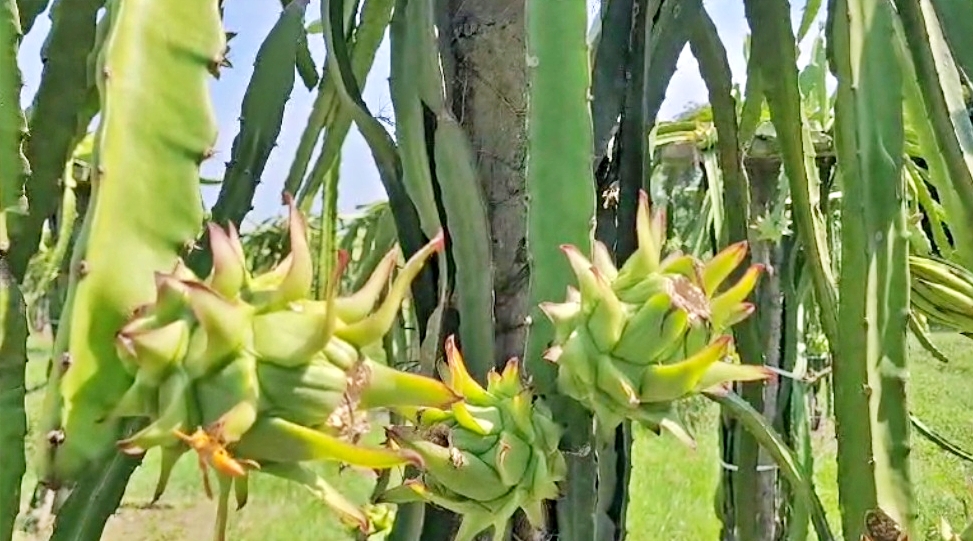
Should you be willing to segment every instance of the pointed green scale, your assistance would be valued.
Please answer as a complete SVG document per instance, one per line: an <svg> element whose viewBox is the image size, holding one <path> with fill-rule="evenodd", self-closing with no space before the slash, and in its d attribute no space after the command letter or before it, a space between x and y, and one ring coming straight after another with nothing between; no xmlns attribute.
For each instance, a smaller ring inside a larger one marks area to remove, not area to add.
<svg viewBox="0 0 973 541"><path fill-rule="evenodd" d="M509 492L509 487L500 482L497 471L487 462L478 456L464 450L455 450L426 441L418 440L416 441L403 441L402 444L408 448L417 452L423 458L426 472L434 478L436 482L463 497L482 502L498 498Z"/></svg>
<svg viewBox="0 0 973 541"><path fill-rule="evenodd" d="M331 337L326 331L329 321L329 313L323 310L298 310L285 309L259 314L253 320L253 351L262 361L271 363L284 367L296 367L307 363L309 358L324 348Z"/></svg>
<svg viewBox="0 0 973 541"><path fill-rule="evenodd" d="M170 444L179 441L172 431L177 430L185 432L192 429L192 421L189 415L190 409L188 403L191 399L191 383L185 372L177 371L170 376L160 387L159 394L159 416L145 428L132 436L118 442L119 449L128 454L141 454L154 447Z"/></svg>
<svg viewBox="0 0 973 541"><path fill-rule="evenodd" d="M311 461L334 461L368 468L381 469L410 464L419 466L423 464L422 458L412 451L395 451L381 448L352 444L334 435L295 424L279 418L259 418L234 448L235 455L260 462L265 461L288 463Z"/></svg>
<svg viewBox="0 0 973 541"><path fill-rule="evenodd" d="M429 407L445 408L461 399L449 387L434 379L394 369L370 360L364 360L359 369L367 373L369 378L361 395L361 407L368 409L373 408L404 406Z"/></svg>
<svg viewBox="0 0 973 541"><path fill-rule="evenodd" d="M641 399L645 402L666 402L680 398L692 392L711 365L720 360L730 343L730 337L725 337L714 342L693 356L680 361L668 364L652 366L647 369L641 382L640 393Z"/></svg>
<svg viewBox="0 0 973 541"><path fill-rule="evenodd" d="M489 461L498 475L500 482L507 486L515 486L522 482L522 478L534 456L530 445L518 437L509 432L504 432L500 437L499 441L490 452L485 455L485 460Z"/></svg>
<svg viewBox="0 0 973 541"><path fill-rule="evenodd" d="M587 325L592 340L599 351L610 351L620 337L624 328L626 315L624 307L609 285L600 274L596 272L596 286L598 290L597 304L588 316Z"/></svg>
<svg viewBox="0 0 973 541"><path fill-rule="evenodd" d="M231 298L236 297L246 281L245 261L240 250L234 245L229 234L219 226L211 222L207 226L213 260L213 268L207 283L212 289L224 296Z"/></svg>
<svg viewBox="0 0 973 541"><path fill-rule="evenodd" d="M661 292L649 298L628 320L618 342L611 351L613 355L633 363L645 362L655 357L666 344L659 335L663 328L663 324L670 309L670 298L667 293Z"/></svg>
<svg viewBox="0 0 973 541"><path fill-rule="evenodd" d="M183 455L188 451L184 445L180 444L160 446L161 451L160 470L151 501L153 504L160 500L164 494L172 475L175 466Z"/></svg>
<svg viewBox="0 0 973 541"><path fill-rule="evenodd" d="M206 426L216 421L224 415L242 403L250 404L252 408L256 411L260 393L260 386L257 373L257 360L249 354L244 354L234 359L219 371L200 379L196 380L194 389L201 416L201 425Z"/></svg>
<svg viewBox="0 0 973 541"><path fill-rule="evenodd" d="M728 246L719 252L705 264L702 273L703 282L702 286L707 296L713 297L718 289L723 283L742 262L746 256L748 245L747 241L740 241Z"/></svg>

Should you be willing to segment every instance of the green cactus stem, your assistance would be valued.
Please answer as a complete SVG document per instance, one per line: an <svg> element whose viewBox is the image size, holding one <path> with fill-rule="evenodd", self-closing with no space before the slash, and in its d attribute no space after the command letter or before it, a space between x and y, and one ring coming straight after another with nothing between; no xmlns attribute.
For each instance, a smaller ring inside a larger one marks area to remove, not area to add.
<svg viewBox="0 0 973 541"><path fill-rule="evenodd" d="M4 258L0 256L0 415L4 419L0 426L0 541L9 541L12 537L16 517L20 509L21 483L26 469L25 442L27 423L25 408L25 371L27 359L26 344L28 329L23 299Z"/></svg>
<svg viewBox="0 0 973 541"><path fill-rule="evenodd" d="M114 347L115 334L135 308L151 300L155 288L153 273L171 269L181 251L197 238L203 216L199 188L199 164L211 154L217 130L209 96L208 81L221 63L225 42L217 4L176 1L114 0L110 10L112 20L98 64L102 118L95 135L91 201L73 253L69 289L55 348L55 366L47 389L38 445L38 477L52 488L73 484L90 465L112 453L121 428L118 420L104 420L132 382ZM132 212L133 208L153 208L153 213Z"/></svg>
<svg viewBox="0 0 973 541"><path fill-rule="evenodd" d="M44 64L39 87L32 103L29 121L29 134L24 151L31 167L31 175L25 187L29 202L29 213L18 225L17 234L12 240L9 262L14 275L19 281L23 279L28 263L37 250L45 221L56 212L60 192L58 182L74 147L84 134L87 127L79 125L85 115L79 115L88 96L88 57L96 42L97 14L106 0L58 0L50 7L51 29L43 48Z"/></svg>
<svg viewBox="0 0 973 541"><path fill-rule="evenodd" d="M557 536L567 541L595 539L595 526L590 518L597 510L597 466L592 452L583 453L592 446L591 414L557 391L557 368L543 360L543 353L555 336L555 328L539 308L540 303L557 301L573 278L571 267L557 247L566 244L577 246L584 253L590 253L596 210L595 184L592 171L593 145L592 122L589 99L591 73L588 68L587 23L587 4L580 0L553 3L545 0L528 0L525 7L528 87L526 188L528 205L526 243L529 265L529 325L524 359L526 370L531 374L538 393L547 401L557 420L565 429L560 448L571 452L566 458L571 481L557 505Z"/></svg>
<svg viewBox="0 0 973 541"><path fill-rule="evenodd" d="M833 363L839 491L844 537L856 538L862 534L867 515L878 507L900 524L910 537L919 538L915 525L917 514L909 467L910 427L905 389L907 368L907 329L910 289L902 159L905 150L901 91L903 75L896 58L894 12L890 4L879 0L839 0L834 4L833 59L838 76L835 134L840 176L844 191L841 227L840 333L835 344L839 355Z"/></svg>
<svg viewBox="0 0 973 541"><path fill-rule="evenodd" d="M23 153L23 144L27 131L26 120L20 106L22 79L17 60L17 56L22 35L18 13L18 7L15 0L1 0L0 5L0 251L5 251L10 248L9 229L12 221L26 212L26 201L24 197L24 184L30 168Z"/></svg>

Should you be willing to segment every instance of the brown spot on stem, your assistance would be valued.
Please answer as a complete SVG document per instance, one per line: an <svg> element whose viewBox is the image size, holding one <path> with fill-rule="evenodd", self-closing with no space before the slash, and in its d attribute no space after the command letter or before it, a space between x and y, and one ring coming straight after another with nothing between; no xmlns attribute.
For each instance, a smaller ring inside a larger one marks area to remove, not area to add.
<svg viewBox="0 0 973 541"><path fill-rule="evenodd" d="M72 357L70 353L66 351L61 354L60 358L60 362L59 364L62 374L67 371L70 367L72 363Z"/></svg>
<svg viewBox="0 0 973 541"><path fill-rule="evenodd" d="M881 509L879 508L867 511L864 520L866 532L865 537L870 541L908 541L908 535L903 533L897 522Z"/></svg>
<svg viewBox="0 0 973 541"><path fill-rule="evenodd" d="M46 438L49 444L53 447L58 447L64 443L65 439L65 435L62 429L56 429L48 432Z"/></svg>

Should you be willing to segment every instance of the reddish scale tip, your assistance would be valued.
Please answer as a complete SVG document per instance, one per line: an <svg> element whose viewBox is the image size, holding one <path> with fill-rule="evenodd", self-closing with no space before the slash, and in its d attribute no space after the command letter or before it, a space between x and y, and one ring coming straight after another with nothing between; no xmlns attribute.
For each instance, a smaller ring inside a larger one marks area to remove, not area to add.
<svg viewBox="0 0 973 541"><path fill-rule="evenodd" d="M161 287L167 281L172 278L172 274L163 273L158 271L153 272L154 279L154 283L157 288Z"/></svg>
<svg viewBox="0 0 973 541"><path fill-rule="evenodd" d="M442 250L445 246L445 233L443 229L440 229L434 237L430 241L430 245L432 246L433 250L437 252Z"/></svg>
<svg viewBox="0 0 973 541"><path fill-rule="evenodd" d="M450 388L451 392L453 391L452 387L456 384L457 373L462 373L466 371L463 365L463 358L455 343L455 335L450 334L445 340L444 347L447 364L451 373L450 380L447 384Z"/></svg>
<svg viewBox="0 0 973 541"><path fill-rule="evenodd" d="M549 348L542 353L542 358L552 363L557 363L558 360L563 351L563 347L555 345Z"/></svg>
<svg viewBox="0 0 973 541"><path fill-rule="evenodd" d="M116 334L116 343L121 347L128 353L134 357L136 353L132 339L130 334L126 332L121 331Z"/></svg>
<svg viewBox="0 0 973 541"><path fill-rule="evenodd" d="M639 204L646 206L651 206L651 201L647 193L644 189L639 189Z"/></svg>
<svg viewBox="0 0 973 541"><path fill-rule="evenodd" d="M595 266L593 265L589 267L590 272L595 276L595 279L603 285L608 286L608 281L604 274Z"/></svg>
<svg viewBox="0 0 973 541"><path fill-rule="evenodd" d="M563 244L559 246L559 249L563 252L567 254L568 253L574 252L575 253L579 253L579 250L574 245L570 244Z"/></svg>
<svg viewBox="0 0 973 541"><path fill-rule="evenodd" d="M519 370L520 360L518 357L514 356L509 358L506 363L504 367L504 371L509 370Z"/></svg>
<svg viewBox="0 0 973 541"><path fill-rule="evenodd" d="M744 251L748 249L748 240L743 240L735 243L731 244L728 248L732 250L739 250Z"/></svg>
<svg viewBox="0 0 973 541"><path fill-rule="evenodd" d="M293 196L290 192L286 191L282 191L281 195L282 197L282 203L287 206L293 206Z"/></svg>
<svg viewBox="0 0 973 541"><path fill-rule="evenodd" d="M422 490L425 488L422 482L417 478L412 478L404 481L402 485L410 488Z"/></svg>
<svg viewBox="0 0 973 541"><path fill-rule="evenodd" d="M767 367L763 367L764 371L765 372L767 377L766 378L767 380L776 381L779 379L779 374Z"/></svg>
<svg viewBox="0 0 973 541"><path fill-rule="evenodd" d="M193 281L187 281L179 280L183 285L190 289L193 289L198 291L202 291L210 294L220 296L217 292L210 287L205 284Z"/></svg>
<svg viewBox="0 0 973 541"><path fill-rule="evenodd" d="M336 254L337 260L337 264L335 270L335 277L341 276L346 270L351 258L350 254L347 250L339 249Z"/></svg>
<svg viewBox="0 0 973 541"><path fill-rule="evenodd" d="M225 233L223 229L219 225L214 222L207 222L206 226L210 234L211 235Z"/></svg>

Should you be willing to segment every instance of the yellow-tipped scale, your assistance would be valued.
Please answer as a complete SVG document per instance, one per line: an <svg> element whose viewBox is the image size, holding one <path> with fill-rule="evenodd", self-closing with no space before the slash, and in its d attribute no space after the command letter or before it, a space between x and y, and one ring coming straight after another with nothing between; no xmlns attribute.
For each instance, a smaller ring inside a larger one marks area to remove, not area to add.
<svg viewBox="0 0 973 541"><path fill-rule="evenodd" d="M209 276L200 279L180 263L169 273L156 273L156 301L139 307L116 335L116 347L134 381L122 400L108 408L106 416L148 416L149 426L117 444L122 452L136 456L157 447L163 451L163 466L153 499L161 498L176 460L185 452L193 450L203 471L204 489L219 499L215 538L223 539L229 509L228 500L233 493L239 509L248 499L248 478L254 472L275 475L303 484L337 512L343 521L369 534L387 520L379 508L358 508L303 467L304 462L329 461L375 470L406 466L425 467L422 455L411 449L363 444L359 439L372 430L368 415L378 408L451 408L462 396L442 381L394 369L370 359L362 348L380 340L389 330L412 281L429 258L443 248L441 234L412 257L381 298L395 263L395 251L389 253L360 291L338 298L337 282L348 261L342 252L323 301L310 298L315 261L308 246L306 223L288 195L290 252L272 271L251 277L236 230L209 225L209 240L215 262ZM211 490L208 470L215 470L220 490Z"/></svg>
<svg viewBox="0 0 973 541"><path fill-rule="evenodd" d="M754 381L769 378L773 373L762 367L738 365L723 359L730 343L729 327L751 315L755 305L746 301L764 268L753 264L738 281L724 287L726 281L746 258L747 242L732 244L704 262L690 255L677 252L664 254L665 216L661 210L651 211L647 194L641 192L636 219L637 250L617 268L604 246L596 242L590 259L572 246L561 247L577 279L577 288L563 303L547 302L539 307L555 326L554 340L543 357L557 364L559 389L591 410L598 421L599 433L607 436L624 418L637 421L656 431L666 429L687 442L690 438L679 426L671 403L701 391L731 381Z"/></svg>
<svg viewBox="0 0 973 541"><path fill-rule="evenodd" d="M453 391L464 397L464 401L455 403L449 410L432 408L412 413L417 426L388 428L389 437L401 447L414 450L425 459L426 469L418 479L411 479L383 494L384 501L400 502L422 500L444 507L464 516L455 541L470 541L478 533L492 526L497 528L496 535L502 536L510 517L520 508L536 526L540 522L542 501L558 497L557 483L565 478L566 464L558 448L560 430L542 403L532 401L528 389L522 385L517 360L511 360L502 372L491 372L486 389L470 376L451 335L445 342L446 362L443 377Z"/></svg>

